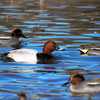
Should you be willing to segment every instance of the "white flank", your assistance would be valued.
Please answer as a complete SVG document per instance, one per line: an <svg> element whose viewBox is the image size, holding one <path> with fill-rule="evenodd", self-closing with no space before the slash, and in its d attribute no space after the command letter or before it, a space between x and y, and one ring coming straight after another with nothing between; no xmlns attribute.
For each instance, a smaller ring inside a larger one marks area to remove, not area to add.
<svg viewBox="0 0 100 100"><path fill-rule="evenodd" d="M37 61L37 56L35 55L39 52L38 51L30 49L17 49L19 50L14 50L10 51L8 55L7 56L13 59L17 62L32 62Z"/></svg>

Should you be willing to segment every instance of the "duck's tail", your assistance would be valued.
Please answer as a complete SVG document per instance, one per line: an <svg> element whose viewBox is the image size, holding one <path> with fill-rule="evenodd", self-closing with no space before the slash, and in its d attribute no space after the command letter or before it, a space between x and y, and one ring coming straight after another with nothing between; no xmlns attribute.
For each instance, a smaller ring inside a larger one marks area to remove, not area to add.
<svg viewBox="0 0 100 100"><path fill-rule="evenodd" d="M84 49L78 48L78 49L81 53L82 54L88 54L89 52L89 50L88 49Z"/></svg>

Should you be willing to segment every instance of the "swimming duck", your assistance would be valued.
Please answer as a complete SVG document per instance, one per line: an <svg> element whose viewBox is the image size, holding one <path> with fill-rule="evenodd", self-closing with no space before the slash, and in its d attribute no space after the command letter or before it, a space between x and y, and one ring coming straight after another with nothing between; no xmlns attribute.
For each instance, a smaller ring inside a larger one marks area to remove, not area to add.
<svg viewBox="0 0 100 100"><path fill-rule="evenodd" d="M80 93L95 93L100 92L100 78L93 78L87 79L85 80L84 76L80 73L73 73L70 78L69 81L64 84L63 85L63 86L69 84L67 83L72 83L74 84L70 86L70 90L71 92Z"/></svg>
<svg viewBox="0 0 100 100"><path fill-rule="evenodd" d="M85 54L90 55L88 54L96 55L100 55L100 46L90 45L92 46L85 45L87 46L82 45L80 46L82 47L77 49L79 50L81 54Z"/></svg>
<svg viewBox="0 0 100 100"><path fill-rule="evenodd" d="M20 37L22 37L27 38L27 37L23 35L22 30L19 28L14 28L12 31L11 36L10 36L7 34L0 34L0 44L1 46L5 46L14 45L21 42Z"/></svg>
<svg viewBox="0 0 100 100"><path fill-rule="evenodd" d="M17 100L27 100L25 93L21 93L19 96L19 99Z"/></svg>
<svg viewBox="0 0 100 100"><path fill-rule="evenodd" d="M9 61L23 62L27 62L42 61L47 60L52 57L53 57L52 54L53 51L57 49L60 49L57 44L53 41L47 41L44 46L43 48L43 52L41 53L38 52L38 51L30 49L19 49L10 51L4 54L3 53L4 59L4 61L10 60Z"/></svg>

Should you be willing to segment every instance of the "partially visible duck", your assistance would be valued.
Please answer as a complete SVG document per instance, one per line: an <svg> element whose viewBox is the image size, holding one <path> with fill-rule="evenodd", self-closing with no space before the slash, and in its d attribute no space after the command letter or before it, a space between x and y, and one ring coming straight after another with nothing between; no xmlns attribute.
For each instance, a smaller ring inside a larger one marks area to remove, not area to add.
<svg viewBox="0 0 100 100"><path fill-rule="evenodd" d="M77 49L79 50L81 54L85 54L90 55L88 54L96 55L100 55L100 46L91 45L91 46L86 45L85 47L85 45L81 45L81 46L82 47Z"/></svg>
<svg viewBox="0 0 100 100"><path fill-rule="evenodd" d="M25 93L21 93L19 96L19 99L17 100L27 100Z"/></svg>
<svg viewBox="0 0 100 100"><path fill-rule="evenodd" d="M73 73L70 78L69 81L64 84L63 85L63 86L69 84L69 83L73 83L74 84L70 86L70 90L71 92L80 93L96 93L100 92L100 78L93 78L87 79L85 80L84 76L80 73Z"/></svg>
<svg viewBox="0 0 100 100"><path fill-rule="evenodd" d="M30 49L19 49L10 51L7 53L3 54L4 56L4 61L7 61L9 58L10 61L23 62L29 62L40 61L44 61L50 59L52 56L53 58L52 53L53 51L60 48L58 46L54 41L47 41L44 46L43 48L43 52L41 53L38 52L38 51Z"/></svg>
<svg viewBox="0 0 100 100"><path fill-rule="evenodd" d="M19 28L14 28L12 31L11 36L10 36L7 34L0 34L0 45L3 46L7 46L14 45L21 42L20 37L22 37L27 38L27 37L23 35L22 30Z"/></svg>

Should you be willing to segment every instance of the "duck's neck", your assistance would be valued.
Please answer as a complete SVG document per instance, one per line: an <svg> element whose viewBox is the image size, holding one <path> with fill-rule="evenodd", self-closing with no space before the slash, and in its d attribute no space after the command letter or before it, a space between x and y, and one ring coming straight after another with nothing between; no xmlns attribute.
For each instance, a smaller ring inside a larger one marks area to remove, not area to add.
<svg viewBox="0 0 100 100"><path fill-rule="evenodd" d="M52 55L52 53L49 49L44 47L43 50L43 52L42 53L50 55Z"/></svg>

